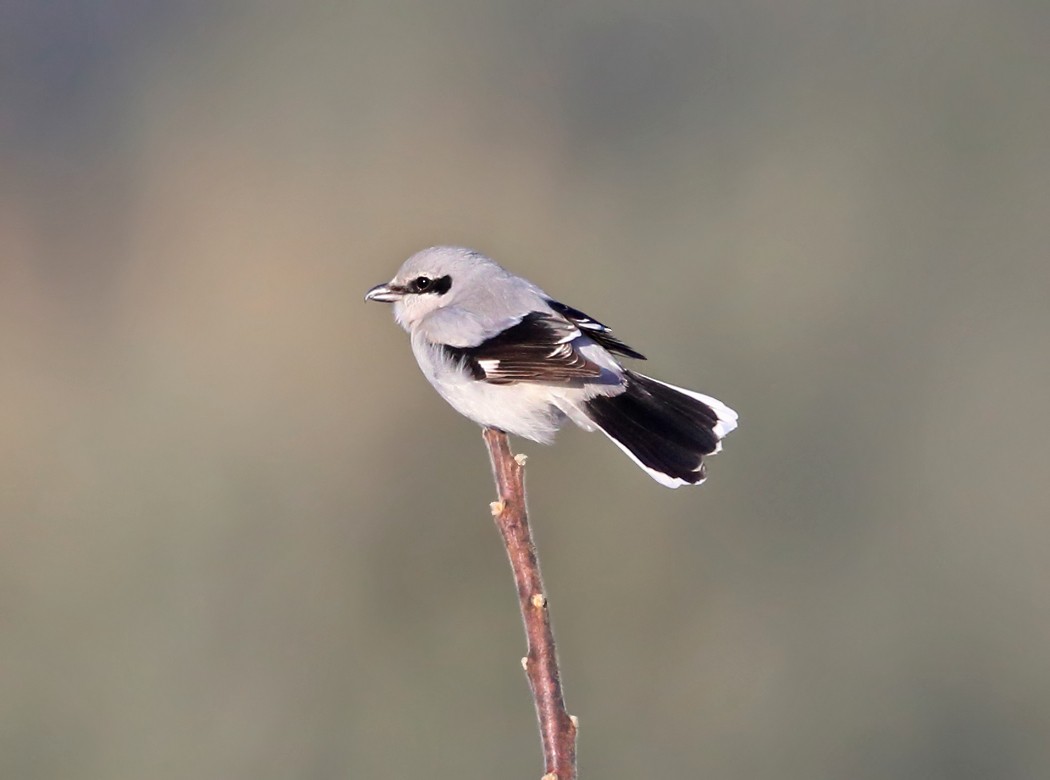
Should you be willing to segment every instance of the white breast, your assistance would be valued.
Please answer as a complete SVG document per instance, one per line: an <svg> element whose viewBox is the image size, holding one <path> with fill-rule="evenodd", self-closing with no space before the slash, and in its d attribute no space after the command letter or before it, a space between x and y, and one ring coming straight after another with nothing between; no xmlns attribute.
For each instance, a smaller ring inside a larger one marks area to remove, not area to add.
<svg viewBox="0 0 1050 780"><path fill-rule="evenodd" d="M412 335L412 348L422 372L443 398L460 413L481 425L499 428L513 434L543 443L550 443L559 427L565 422L565 416L555 404L560 394L557 388L539 384L521 383L498 385L476 380L454 359L449 358L440 346L432 344L417 334Z"/></svg>

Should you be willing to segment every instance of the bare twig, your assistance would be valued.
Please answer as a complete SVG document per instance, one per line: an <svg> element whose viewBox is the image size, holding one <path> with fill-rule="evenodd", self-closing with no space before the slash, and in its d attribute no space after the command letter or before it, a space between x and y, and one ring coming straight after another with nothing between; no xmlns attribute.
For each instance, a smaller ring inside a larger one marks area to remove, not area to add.
<svg viewBox="0 0 1050 780"><path fill-rule="evenodd" d="M550 624L547 598L544 592L539 564L528 523L525 499L523 455L514 456L505 432L487 427L483 433L492 464L499 500L492 504L492 514L502 536L513 571L527 638L528 654L522 661L533 695L540 729L546 772L542 780L576 780L576 744L577 720L567 713L562 693L554 640Z"/></svg>

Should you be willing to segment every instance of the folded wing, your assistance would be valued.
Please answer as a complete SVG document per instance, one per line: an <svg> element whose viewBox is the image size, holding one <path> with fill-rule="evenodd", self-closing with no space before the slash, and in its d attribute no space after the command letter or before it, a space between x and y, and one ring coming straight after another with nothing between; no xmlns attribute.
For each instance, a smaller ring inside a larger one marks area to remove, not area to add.
<svg viewBox="0 0 1050 780"><path fill-rule="evenodd" d="M548 299L547 304L555 311L567 319L594 341L611 352L635 359L646 360L645 356L633 349L613 335L611 330L605 325L574 308L553 300Z"/></svg>
<svg viewBox="0 0 1050 780"><path fill-rule="evenodd" d="M476 379L494 384L507 384L524 381L539 382L566 382L601 376L601 368L586 358L578 351L574 342L582 335L580 329L566 319L544 312L531 312L514 325L474 347L443 347L447 355L462 361L464 366Z"/></svg>

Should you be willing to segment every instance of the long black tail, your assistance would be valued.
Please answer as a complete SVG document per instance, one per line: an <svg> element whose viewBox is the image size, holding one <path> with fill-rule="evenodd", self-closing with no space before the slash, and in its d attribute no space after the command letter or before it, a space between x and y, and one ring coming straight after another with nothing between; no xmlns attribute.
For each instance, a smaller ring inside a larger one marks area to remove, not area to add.
<svg viewBox="0 0 1050 780"><path fill-rule="evenodd" d="M684 484L700 484L706 477L705 457L720 451L722 438L737 426L737 413L714 398L663 383L628 370L626 390L618 395L597 397L585 402L587 416L613 441L658 482L674 489Z"/></svg>

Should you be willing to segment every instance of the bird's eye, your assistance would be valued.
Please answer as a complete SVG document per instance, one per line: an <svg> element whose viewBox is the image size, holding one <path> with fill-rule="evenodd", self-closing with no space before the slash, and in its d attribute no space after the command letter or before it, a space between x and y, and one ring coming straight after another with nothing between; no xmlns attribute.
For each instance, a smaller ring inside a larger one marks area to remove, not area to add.
<svg viewBox="0 0 1050 780"><path fill-rule="evenodd" d="M414 286L421 292L426 292L430 287L433 280L425 276L419 276L414 281Z"/></svg>

